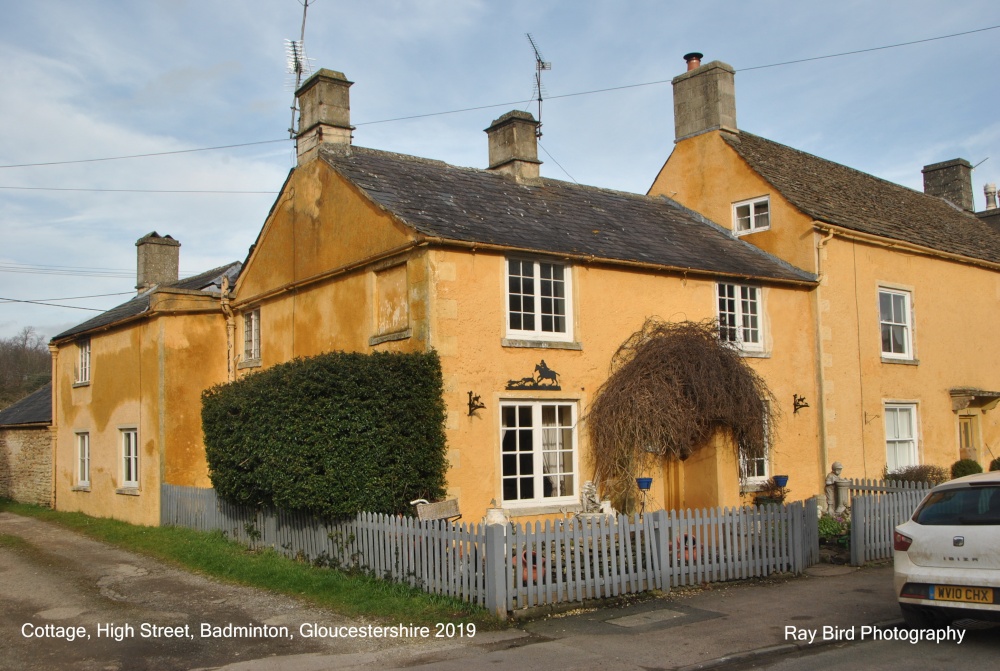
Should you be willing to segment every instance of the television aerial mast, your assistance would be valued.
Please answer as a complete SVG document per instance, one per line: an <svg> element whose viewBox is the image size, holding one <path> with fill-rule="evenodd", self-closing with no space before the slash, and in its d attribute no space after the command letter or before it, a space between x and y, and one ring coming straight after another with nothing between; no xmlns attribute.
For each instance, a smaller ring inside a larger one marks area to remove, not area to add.
<svg viewBox="0 0 1000 671"><path fill-rule="evenodd" d="M304 53L304 35L308 8L311 0L299 0L303 7L303 13L300 37L298 41L286 39L285 44L287 67L287 73L295 79L290 78L289 83L292 87L293 93L293 101L291 107L292 116L289 129L290 137L294 139L297 133L296 128L296 113L299 111L295 94L299 88L303 79L312 74L311 60Z"/></svg>
<svg viewBox="0 0 1000 671"><path fill-rule="evenodd" d="M543 92L542 79L542 72L548 70L552 70L552 64L544 60L531 34L526 32L527 38L534 52L536 63L536 68L534 94L536 96L538 109L536 133L537 138L541 138Z"/></svg>

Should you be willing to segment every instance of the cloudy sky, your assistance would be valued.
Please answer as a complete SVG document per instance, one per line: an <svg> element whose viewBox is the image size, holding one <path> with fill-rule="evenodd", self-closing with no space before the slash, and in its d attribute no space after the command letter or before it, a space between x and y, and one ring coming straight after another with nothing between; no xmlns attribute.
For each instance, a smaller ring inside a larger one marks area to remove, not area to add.
<svg viewBox="0 0 1000 671"><path fill-rule="evenodd" d="M684 70L683 53L698 51L736 67L738 126L752 132L920 190L922 165L962 156L978 166L973 178L977 209L984 207L983 184L1000 181L1000 28L994 1L719 2L544 0L310 0L305 42L315 66L343 71L353 82L351 101L356 144L485 168L487 127L492 119L513 108L533 110L534 55L524 33L530 32L553 69L544 74L543 176L644 193L673 147L671 78ZM244 257L294 159L294 146L287 140L292 97L282 41L299 37L303 10L299 0L37 0L0 2L0 338L31 325L48 337L97 313L127 300L135 284L135 240L153 230L181 240L181 274L188 275ZM122 160L23 166L264 142L250 146ZM968 32L974 33L911 45L773 67L764 66ZM491 105L496 107L406 120L393 119ZM46 302L75 308L37 305L9 300ZM617 87L630 87L584 95L567 95Z"/></svg>

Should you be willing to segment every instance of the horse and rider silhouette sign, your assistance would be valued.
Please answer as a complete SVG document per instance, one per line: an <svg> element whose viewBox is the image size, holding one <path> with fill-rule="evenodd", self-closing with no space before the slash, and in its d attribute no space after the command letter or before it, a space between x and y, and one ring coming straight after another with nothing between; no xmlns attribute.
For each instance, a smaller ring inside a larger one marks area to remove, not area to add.
<svg viewBox="0 0 1000 671"><path fill-rule="evenodd" d="M559 383L559 374L555 371L548 367L543 359L539 364L536 365L532 376L522 378L519 380L508 380L506 390L549 390L558 391L562 389Z"/></svg>

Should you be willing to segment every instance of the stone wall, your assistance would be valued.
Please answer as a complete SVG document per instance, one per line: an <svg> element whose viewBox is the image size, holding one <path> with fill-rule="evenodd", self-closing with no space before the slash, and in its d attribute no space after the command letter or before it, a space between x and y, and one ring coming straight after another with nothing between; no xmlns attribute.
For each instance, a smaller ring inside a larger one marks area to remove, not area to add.
<svg viewBox="0 0 1000 671"><path fill-rule="evenodd" d="M48 506L52 506L52 439L48 427L41 428L0 429L0 497L9 498L21 502Z"/></svg>

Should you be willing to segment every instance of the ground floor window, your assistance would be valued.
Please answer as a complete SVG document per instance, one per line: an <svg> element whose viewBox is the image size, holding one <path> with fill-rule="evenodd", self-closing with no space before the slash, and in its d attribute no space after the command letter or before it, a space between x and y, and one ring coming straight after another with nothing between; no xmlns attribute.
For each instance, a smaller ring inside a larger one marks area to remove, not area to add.
<svg viewBox="0 0 1000 671"><path fill-rule="evenodd" d="M77 440L77 455L78 461L77 476L77 485L83 487L88 487L90 484L90 444L88 432L80 432L76 434Z"/></svg>
<svg viewBox="0 0 1000 671"><path fill-rule="evenodd" d="M887 404L884 409L886 445L886 458L887 470L891 472L910 466L917 465L919 461L917 450L916 428L917 424L917 406L913 404Z"/></svg>
<svg viewBox="0 0 1000 671"><path fill-rule="evenodd" d="M139 484L139 459L137 435L137 430L133 429L121 429L122 445L122 467L123 487L130 488L138 488Z"/></svg>
<svg viewBox="0 0 1000 671"><path fill-rule="evenodd" d="M577 464L576 403L528 401L511 401L501 403L501 442L502 498L505 503L559 503L575 501L577 496Z"/></svg>

